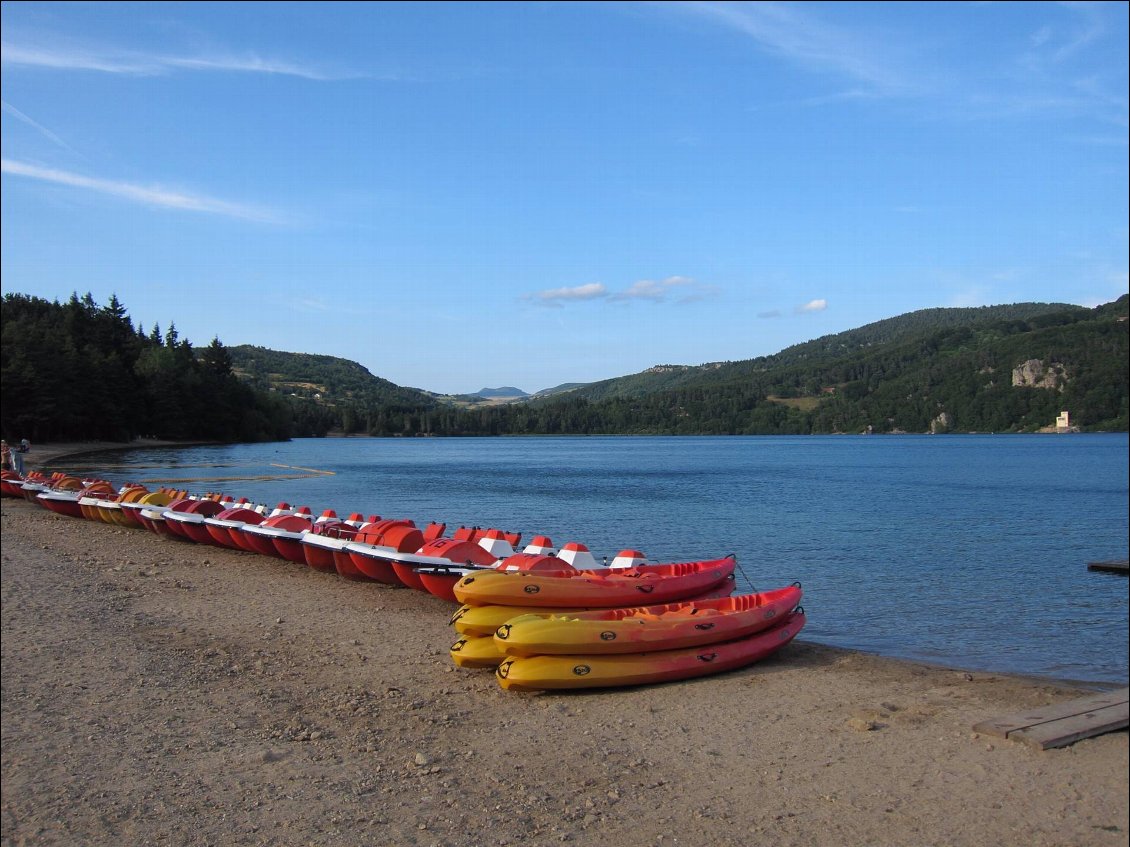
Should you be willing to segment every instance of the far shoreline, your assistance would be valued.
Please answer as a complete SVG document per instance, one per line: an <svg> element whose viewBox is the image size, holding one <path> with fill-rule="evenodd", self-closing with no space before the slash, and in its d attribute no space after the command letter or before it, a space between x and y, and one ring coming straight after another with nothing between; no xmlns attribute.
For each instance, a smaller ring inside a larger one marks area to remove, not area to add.
<svg viewBox="0 0 1130 847"><path fill-rule="evenodd" d="M143 438L128 442L95 441L85 442L51 442L33 443L31 452L25 454L24 463L28 470L48 467L62 459L89 454L145 449L232 446L266 443L286 443L302 438L331 440L369 439L373 440L413 438L546 438L553 439L574 437L641 438L659 437L682 438L763 438L852 437L932 437L997 436L1128 435L1127 431L1104 430L1091 432L1087 431L1058 432L1050 431L1024 432L976 432L921 433L901 432L852 433L818 433L787 435L710 434L672 435L649 433L592 434L584 433L445 436L430 434L384 436L359 433L330 432L322 436L297 436L284 440L261 442L188 440L184 441Z"/></svg>

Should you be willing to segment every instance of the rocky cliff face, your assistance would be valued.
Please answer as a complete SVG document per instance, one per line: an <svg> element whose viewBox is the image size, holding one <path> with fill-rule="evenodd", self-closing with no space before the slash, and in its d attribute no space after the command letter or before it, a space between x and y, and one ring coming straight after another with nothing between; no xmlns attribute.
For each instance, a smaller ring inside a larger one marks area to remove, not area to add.
<svg viewBox="0 0 1130 847"><path fill-rule="evenodd" d="M1055 363L1045 364L1041 359L1032 359L1023 363L1012 370L1012 387L1029 387L1042 388L1062 391L1068 380L1067 368L1061 363Z"/></svg>

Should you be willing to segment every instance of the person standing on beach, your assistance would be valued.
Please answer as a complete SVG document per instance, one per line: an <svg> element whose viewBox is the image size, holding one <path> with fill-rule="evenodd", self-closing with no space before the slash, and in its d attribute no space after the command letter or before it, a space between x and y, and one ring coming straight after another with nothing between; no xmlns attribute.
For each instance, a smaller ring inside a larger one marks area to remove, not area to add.
<svg viewBox="0 0 1130 847"><path fill-rule="evenodd" d="M30 442L24 437L18 445L10 448L10 464L13 469L22 476L24 475L24 465L23 454L30 451Z"/></svg>
<svg viewBox="0 0 1130 847"><path fill-rule="evenodd" d="M11 452L6 440L0 440L0 458L2 458L2 470L8 470L11 468Z"/></svg>
<svg viewBox="0 0 1130 847"><path fill-rule="evenodd" d="M13 447L8 449L10 467L22 477L24 473L23 459L21 446Z"/></svg>

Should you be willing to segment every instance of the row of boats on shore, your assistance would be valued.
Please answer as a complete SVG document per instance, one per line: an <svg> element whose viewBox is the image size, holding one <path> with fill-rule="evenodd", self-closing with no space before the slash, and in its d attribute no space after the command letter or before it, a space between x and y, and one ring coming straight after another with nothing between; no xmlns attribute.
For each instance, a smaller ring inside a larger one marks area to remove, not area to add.
<svg viewBox="0 0 1130 847"><path fill-rule="evenodd" d="M166 538L276 557L348 579L416 589L460 606L450 620L459 635L450 657L459 667L492 668L503 689L532 690L638 685L706 675L746 666L773 653L792 640L805 624L799 583L775 590L735 596L735 556L674 563L652 563L642 551L627 548L598 562L585 545L572 541L557 549L549 537L539 534L521 548L521 534L493 528L459 526L448 536L446 524L434 521L421 527L414 521L354 513L346 517L281 503L272 508L219 494L193 495L186 491L129 484L117 489L108 481L34 472L23 476L4 470L0 490L5 497L20 497L61 515L152 532Z"/></svg>

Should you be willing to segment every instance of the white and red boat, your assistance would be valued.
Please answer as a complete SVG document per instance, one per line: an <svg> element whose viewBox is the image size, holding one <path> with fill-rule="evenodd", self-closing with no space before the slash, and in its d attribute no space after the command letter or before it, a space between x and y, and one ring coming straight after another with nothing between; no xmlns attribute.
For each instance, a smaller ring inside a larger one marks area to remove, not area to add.
<svg viewBox="0 0 1130 847"><path fill-rule="evenodd" d="M244 524L240 529L244 538L254 551L264 555L287 559L305 564L305 557L301 547L301 536L313 526L313 517L309 507L304 506L291 512L273 515L259 524Z"/></svg>
<svg viewBox="0 0 1130 847"><path fill-rule="evenodd" d="M26 498L55 513L68 516L81 518L86 517L79 502L88 493L89 486L76 477L65 476L55 480L49 485L45 483L25 482L22 489Z"/></svg>
<svg viewBox="0 0 1130 847"><path fill-rule="evenodd" d="M244 500L212 516L207 517L202 521L214 545L251 552L249 545L245 546L241 529L246 524L257 525L265 519L265 507L253 505Z"/></svg>
<svg viewBox="0 0 1130 847"><path fill-rule="evenodd" d="M361 514L354 512L346 520L335 517L317 521L302 538L303 551L306 563L311 568L326 572L335 572L347 579L364 580L369 578L356 569L345 550L346 546L354 540L358 531L367 524L375 523L380 520L379 516L373 515L366 521Z"/></svg>
<svg viewBox="0 0 1130 847"><path fill-rule="evenodd" d="M226 502L210 498L191 500L189 505L183 508L170 507L165 513L166 526L175 536L198 543L212 544L213 540L205 523L206 518L214 516L230 508L232 504L230 497Z"/></svg>

